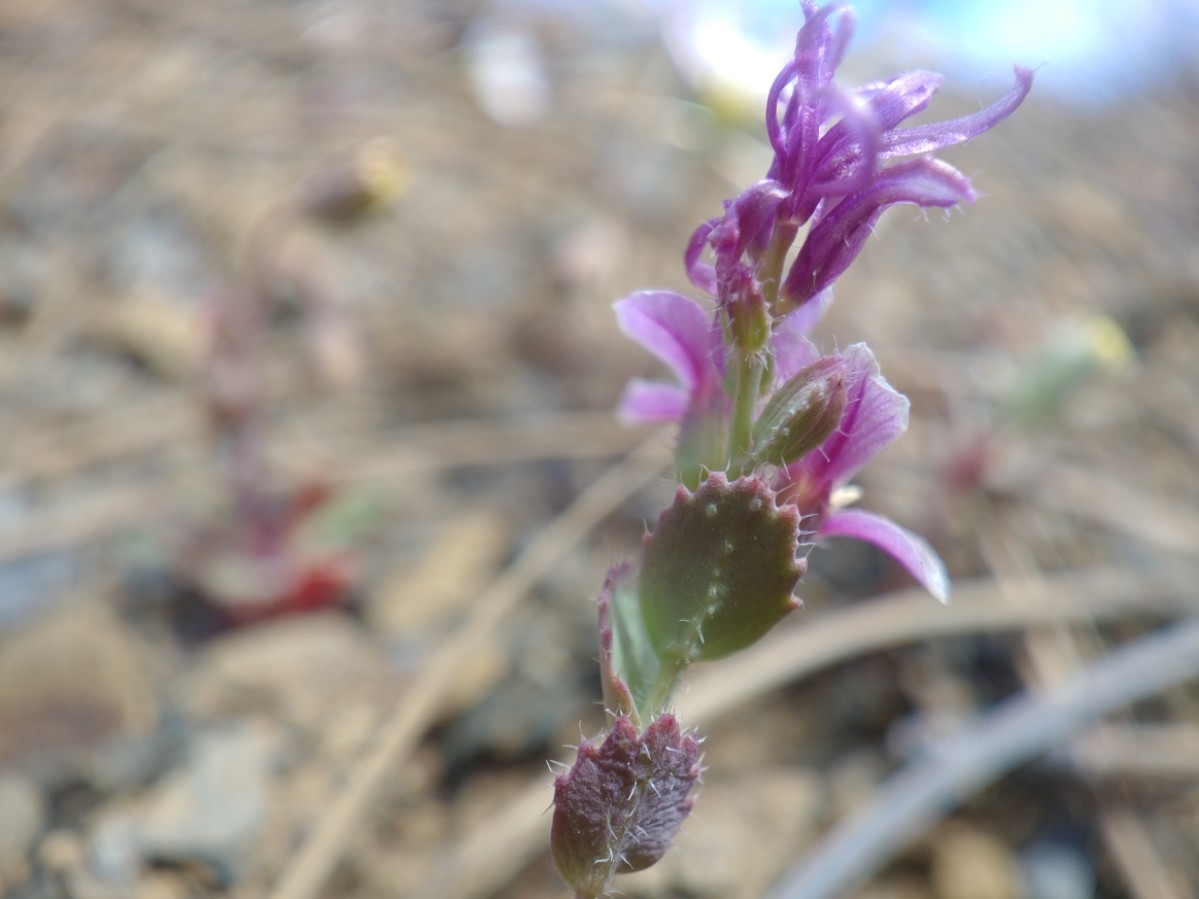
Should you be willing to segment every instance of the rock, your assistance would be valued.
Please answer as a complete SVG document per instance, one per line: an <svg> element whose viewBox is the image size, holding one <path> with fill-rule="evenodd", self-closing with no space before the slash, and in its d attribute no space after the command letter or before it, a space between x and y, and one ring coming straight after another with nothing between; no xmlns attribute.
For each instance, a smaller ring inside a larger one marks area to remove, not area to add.
<svg viewBox="0 0 1199 899"><path fill-rule="evenodd" d="M158 763L163 717L148 657L131 632L98 604L74 603L4 640L0 648L0 766L10 765L49 787L74 779L84 779L100 789L112 789L148 778Z"/></svg>
<svg viewBox="0 0 1199 899"><path fill-rule="evenodd" d="M150 288L144 288L121 300L91 322L90 337L105 348L133 359L153 373L168 380L181 381L196 374L204 351L205 332L201 316L194 306L179 298L167 296Z"/></svg>
<svg viewBox="0 0 1199 899"><path fill-rule="evenodd" d="M381 654L359 625L340 614L324 613L281 619L230 633L211 643L193 669L193 678L185 691L191 712L198 717L221 717L257 709L315 735L326 729L330 712L344 708L347 698L359 698L363 686L385 682L388 674Z"/></svg>
<svg viewBox="0 0 1199 899"><path fill-rule="evenodd" d="M45 826L47 810L41 793L35 785L27 779L15 773L0 773L0 832L0 872L25 858Z"/></svg>
<svg viewBox="0 0 1199 899"><path fill-rule="evenodd" d="M870 885L854 895L853 899L928 899L930 893L921 880L910 875L884 879Z"/></svg>
<svg viewBox="0 0 1199 899"><path fill-rule="evenodd" d="M39 553L5 561L0 564L0 632L15 630L27 625L38 616L46 614L50 602L47 598L67 593L76 581L79 562L78 554L73 550L50 549ZM17 502L6 497L0 488L0 528L5 536L21 533L21 527L28 514Z"/></svg>
<svg viewBox="0 0 1199 899"><path fill-rule="evenodd" d="M1096 873L1094 867L1084 853L1068 845L1051 842L1038 842L1020 853L1020 859L1023 866L1028 899L1093 899L1096 885Z"/></svg>
<svg viewBox="0 0 1199 899"><path fill-rule="evenodd" d="M510 127L527 126L540 121L549 113L552 103L550 84L544 52L533 32L497 21L484 19L468 31L465 54L470 81L476 101L487 116L500 125Z"/></svg>
<svg viewBox="0 0 1199 899"><path fill-rule="evenodd" d="M54 829L43 838L37 850L37 859L41 867L54 876L64 876L72 870L84 864L85 858L85 850L78 835L75 831L64 829Z"/></svg>
<svg viewBox="0 0 1199 899"><path fill-rule="evenodd" d="M144 859L178 862L197 862L210 865L221 879L231 878L253 850L269 811L272 769L282 744L276 730L246 725L201 733L194 740L186 766L167 777L146 806L133 812L128 822L140 853ZM104 848L105 826L99 827L91 851ZM120 833L121 824L109 822L107 834Z"/></svg>
<svg viewBox="0 0 1199 899"><path fill-rule="evenodd" d="M129 892L133 890L142 865L142 860L136 827L131 817L124 815L113 815L101 819L90 836L87 847L87 871L99 884L112 889L122 889Z"/></svg>
<svg viewBox="0 0 1199 899"><path fill-rule="evenodd" d="M935 895L941 899L1027 899L1021 867L1011 850L994 835L963 825L958 824L948 826L938 833L932 842L932 868L931 877Z"/></svg>

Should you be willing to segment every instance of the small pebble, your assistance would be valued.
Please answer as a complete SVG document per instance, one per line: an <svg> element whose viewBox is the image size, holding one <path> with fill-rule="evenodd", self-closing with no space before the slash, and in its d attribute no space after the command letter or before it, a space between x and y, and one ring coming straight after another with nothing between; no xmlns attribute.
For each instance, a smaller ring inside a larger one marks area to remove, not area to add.
<svg viewBox="0 0 1199 899"><path fill-rule="evenodd" d="M1067 845L1049 842L1040 842L1020 853L1026 882L1028 899L1093 899L1096 886L1096 873L1092 864L1083 853Z"/></svg>
<svg viewBox="0 0 1199 899"><path fill-rule="evenodd" d="M36 786L26 779L16 774L0 774L0 832L0 870L26 857L46 823L46 812L44 800Z"/></svg>
<svg viewBox="0 0 1199 899"><path fill-rule="evenodd" d="M932 879L935 895L941 899L1028 899L1019 863L1010 849L994 835L961 825L946 827L933 842Z"/></svg>

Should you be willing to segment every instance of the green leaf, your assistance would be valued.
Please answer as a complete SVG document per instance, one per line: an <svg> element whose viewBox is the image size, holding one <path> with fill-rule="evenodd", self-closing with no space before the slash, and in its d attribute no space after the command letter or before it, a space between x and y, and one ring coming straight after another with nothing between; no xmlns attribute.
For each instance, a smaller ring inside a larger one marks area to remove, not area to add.
<svg viewBox="0 0 1199 899"><path fill-rule="evenodd" d="M774 492L763 477L744 477L730 483L723 472L709 475L694 493L680 486L672 507L663 513L653 533L646 538L644 560L639 581L638 601L646 637L666 671L694 662L719 659L754 643L800 603L791 595L805 567L796 557L800 539L798 511L791 505L777 506Z"/></svg>
<svg viewBox="0 0 1199 899"><path fill-rule="evenodd" d="M638 587L630 566L622 565L610 570L599 600L600 661L605 708L612 713L628 715L636 725L652 717L654 712L647 708L647 702L660 675L661 664L648 637L638 603Z"/></svg>

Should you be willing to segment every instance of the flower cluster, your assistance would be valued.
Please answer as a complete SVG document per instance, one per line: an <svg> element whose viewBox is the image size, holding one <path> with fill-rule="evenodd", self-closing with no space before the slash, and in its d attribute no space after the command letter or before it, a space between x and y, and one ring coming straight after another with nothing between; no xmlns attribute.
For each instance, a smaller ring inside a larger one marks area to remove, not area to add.
<svg viewBox="0 0 1199 899"><path fill-rule="evenodd" d="M840 507L846 486L863 465L907 430L908 401L886 383L869 348L859 343L838 356L822 357L807 337L832 299L832 284L858 256L884 210L902 202L929 209L973 202L976 196L966 176L931 153L978 136L1012 113L1031 89L1033 72L1017 66L1015 84L1001 100L971 116L914 127L897 127L927 107L942 78L920 70L852 90L841 89L832 78L846 50L853 25L853 11L839 4L820 8L804 0L806 23L798 35L794 57L782 70L769 91L766 123L774 159L766 178L725 204L724 215L705 222L694 232L684 258L690 281L716 298L713 310L670 291L642 291L619 302L615 309L623 331L661 359L675 374L678 385L634 380L621 400L619 414L628 423L680 422L678 461L681 482L695 485L704 470L745 471L766 461L780 465L776 486L787 501L797 505L815 535L857 537L888 551L940 600L947 597L947 583L940 563L921 539L880 516ZM802 371L819 380L809 400L840 415L823 442L787 459L764 459L755 442L768 428L754 427L770 400ZM803 227L808 229L793 258L790 251ZM707 248L715 259L703 260Z"/></svg>
<svg viewBox="0 0 1199 899"><path fill-rule="evenodd" d="M627 423L678 423L675 463L679 492L646 540L641 565L613 569L600 602L601 654L606 705L623 736L620 746L637 745L644 770L670 772L667 805L654 805L658 774L639 780L613 761L610 778L566 774L556 782L554 849L560 870L581 897L606 895L613 873L642 866L629 860L647 855L616 821L668 822L669 835L645 823L641 837L660 854L689 806L677 788L698 774L669 764L690 739L671 722L671 740L644 740L665 716L679 675L691 662L712 660L752 644L798 604L792 595L815 539L852 536L886 550L941 602L950 591L943 564L924 540L882 516L847 507L854 475L907 429L909 403L886 382L870 349L861 343L827 356L807 337L831 300L833 283L857 257L883 211L896 204L947 208L976 199L967 177L932 153L983 134L1018 107L1032 86L1033 72L1017 67L1014 86L995 104L963 118L904 128L899 125L928 106L941 78L921 70L847 91L833 80L848 45L854 21L850 8L801 0L805 20L792 56L768 94L766 126L775 159L766 175L694 232L683 257L688 277L711 298L702 303L664 289L637 292L615 304L619 327L672 370L674 383L636 379L629 384L617 410ZM585 743L579 757L594 769L605 753ZM603 821L591 828L578 823L598 815Z"/></svg>

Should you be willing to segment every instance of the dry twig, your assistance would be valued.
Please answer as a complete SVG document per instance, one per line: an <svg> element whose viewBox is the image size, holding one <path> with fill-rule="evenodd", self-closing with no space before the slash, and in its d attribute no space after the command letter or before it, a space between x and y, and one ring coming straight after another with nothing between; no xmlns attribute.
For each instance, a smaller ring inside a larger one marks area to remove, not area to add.
<svg viewBox="0 0 1199 899"><path fill-rule="evenodd" d="M1017 696L992 712L962 736L904 769L879 791L874 802L834 830L825 840L809 849L806 860L785 877L771 899L829 899L847 894L960 800L1098 717L1199 675L1199 617L1194 617L1114 651L1049 693Z"/></svg>

